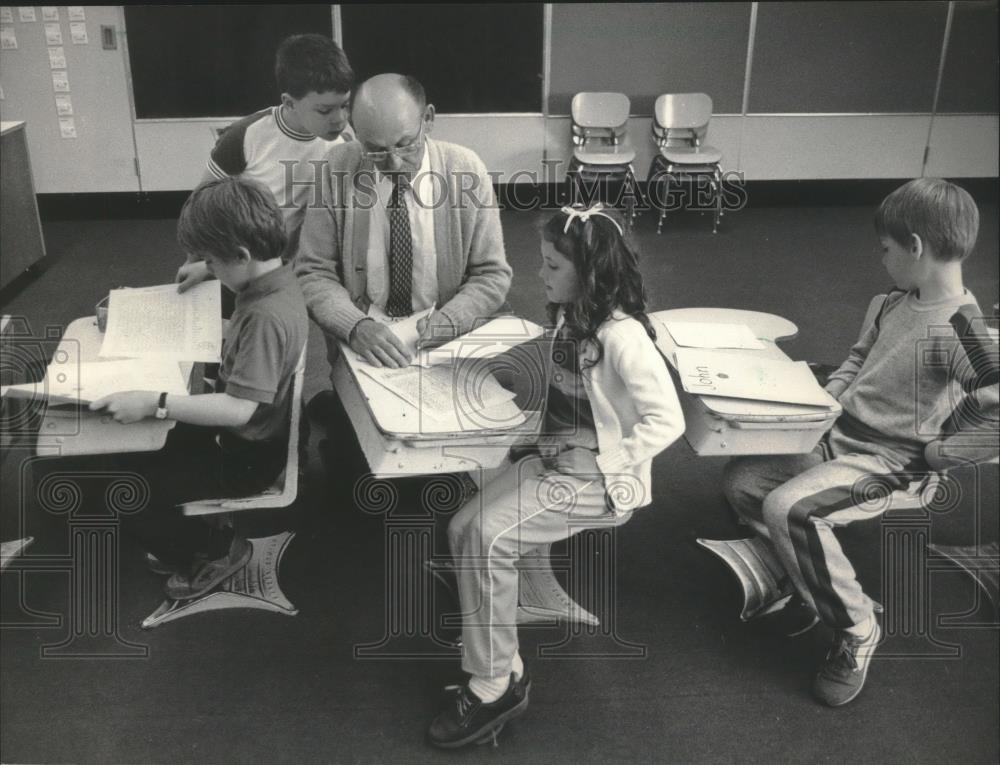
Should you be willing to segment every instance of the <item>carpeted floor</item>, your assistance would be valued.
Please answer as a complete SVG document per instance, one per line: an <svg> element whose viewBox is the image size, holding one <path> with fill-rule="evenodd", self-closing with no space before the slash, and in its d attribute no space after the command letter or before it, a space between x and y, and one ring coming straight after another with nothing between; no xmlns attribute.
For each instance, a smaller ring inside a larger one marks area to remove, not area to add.
<svg viewBox="0 0 1000 765"><path fill-rule="evenodd" d="M300 499L293 509L245 520L259 534L290 528L298 532L281 565L281 585L300 613L294 617L249 610L203 613L144 632L138 625L161 601L161 579L146 571L136 547L121 542L117 608L108 625L91 625L108 636L87 644L71 631L77 581L57 562L70 548L76 518L36 511L27 475L28 454L8 448L4 460L0 539L33 534L32 556L50 556L29 573L3 573L0 699L2 762L310 763L492 761L527 763L920 762L995 763L999 756L997 615L978 602L972 581L956 570L905 569L917 594L896 616L861 697L844 709L823 709L808 694L812 674L824 651L823 632L785 641L762 636L739 621L736 584L692 539L739 536L719 490L721 459L698 458L681 442L654 462L654 504L619 531L613 607L603 629L591 635L557 627L523 629L523 653L534 678L530 711L503 731L497 751L487 746L453 755L429 749L422 738L444 685L458 678L458 659L429 641L397 633L386 597L386 541L398 516L359 510L344 487L328 485L317 450L317 430ZM871 296L889 285L875 252L871 207L754 207L727 216L717 236L699 214L676 215L659 237L651 213L639 219L636 232L652 308L719 305L777 312L799 325L799 335L784 346L791 357L836 363L847 353ZM48 268L4 293L3 313L26 318L36 336L88 313L111 286L161 283L171 279L180 256L172 220L47 222ZM537 234L543 213L503 213L507 253L516 274L509 302L525 318L542 319ZM930 521L931 541L965 542L977 525L969 514L983 509L982 534L996 539L996 470L962 477L958 510ZM866 588L876 599L893 595L900 568L882 568L883 529L874 522L844 534ZM998 300L997 211L985 204L979 244L966 269L967 284L987 311ZM306 396L325 388L328 371L320 334L312 328ZM401 481L397 506L419 512L418 484ZM148 648L146 658L108 658L106 654L135 652L134 645ZM99 657L53 657L82 646ZM436 545L447 517L437 517Z"/></svg>

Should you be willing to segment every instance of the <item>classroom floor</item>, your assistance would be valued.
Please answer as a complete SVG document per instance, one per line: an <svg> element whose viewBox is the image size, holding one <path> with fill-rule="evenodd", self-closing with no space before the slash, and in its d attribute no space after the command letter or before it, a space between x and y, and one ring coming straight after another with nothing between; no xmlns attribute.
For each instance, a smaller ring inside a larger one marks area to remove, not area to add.
<svg viewBox="0 0 1000 765"><path fill-rule="evenodd" d="M618 533L613 629L580 635L561 627L523 629L522 652L534 679L530 710L501 733L498 750L485 746L453 754L428 749L423 737L443 686L458 679L455 656L392 658L391 653L429 651L429 641L401 636L386 627L385 542L393 516L359 510L344 490L325 480L314 429L307 475L296 508L246 521L259 534L295 529L281 568L282 589L300 611L295 618L261 611L233 610L199 614L144 632L138 624L161 603L161 579L145 570L137 548L122 541L116 627L86 645L90 658L43 657L60 644L84 646L70 634L73 585L59 566L1 576L0 760L4 762L308 763L513 762L521 763L906 762L996 763L1000 755L997 615L978 602L972 580L956 570L916 571L917 597L894 624L861 697L844 709L824 709L808 693L813 673L825 649L821 631L785 641L761 635L739 621L737 586L720 564L694 543L695 536L740 537L719 490L721 459L698 458L681 442L654 461L654 503ZM889 285L875 253L871 206L749 208L727 216L714 237L707 217L678 213L658 237L652 213L639 218L636 231L652 310L688 306L728 306L777 312L799 325L799 335L783 347L794 358L838 363L854 340L869 298ZM161 283L172 278L179 255L172 219L47 222L48 269L4 295L3 313L26 317L36 336L88 313L111 286ZM4 457L0 539L33 534L32 556L66 555L73 519L32 511L32 494L21 482L26 453L8 450ZM536 230L543 212L503 213L508 258L516 272L509 299L517 314L542 319ZM998 224L995 200L983 204L979 245L966 270L967 284L987 311L998 299ZM996 470L963 479L959 510L931 521L931 541L958 543L972 534L965 513L996 503ZM879 522L843 534L866 588L876 599L888 596L881 565ZM306 397L326 387L327 368L320 335L312 328ZM418 487L403 481L398 507L419 511ZM146 658L107 658L135 648L148 647ZM983 525L986 538L997 538L995 510ZM437 543L446 517L438 517Z"/></svg>

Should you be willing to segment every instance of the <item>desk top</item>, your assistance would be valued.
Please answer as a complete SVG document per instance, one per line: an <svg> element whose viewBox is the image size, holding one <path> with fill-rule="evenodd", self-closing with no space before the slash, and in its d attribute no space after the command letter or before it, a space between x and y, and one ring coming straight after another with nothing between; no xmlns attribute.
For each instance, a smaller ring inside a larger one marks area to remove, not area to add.
<svg viewBox="0 0 1000 765"><path fill-rule="evenodd" d="M675 368L674 352L677 347L664 323L670 321L745 324L766 347L760 350L742 350L741 353L750 353L781 360L788 360L787 356L777 345L778 341L795 337L798 331L797 326L789 320L772 314L738 309L720 308L685 308L660 311L648 314L657 331L657 345ZM700 400L713 412L725 418L765 421L775 419L784 421L825 419L840 412L840 407L818 407L715 396L699 396ZM721 349L719 353L731 353L734 351Z"/></svg>
<svg viewBox="0 0 1000 765"><path fill-rule="evenodd" d="M39 454L67 456L152 451L160 450L165 444L169 431L176 425L176 421L148 419L128 425L115 422L109 414L91 412L78 408L61 408L49 407L43 417L39 430L37 450ZM99 355L103 336L97 325L96 317L90 316L74 320L66 328L54 354L64 354L68 363L105 360ZM190 376L192 364L180 364L185 378Z"/></svg>
<svg viewBox="0 0 1000 765"><path fill-rule="evenodd" d="M484 373L484 366L479 362L461 363L454 367L453 388L455 405L440 419L428 416L415 406L360 371L363 362L342 343L339 362L344 364L362 394L370 416L380 432L386 437L415 445L431 446L445 444L506 442L515 432L519 438L540 422L540 412L522 412L526 420L519 417L517 421L485 422L469 402L469 390L475 387L475 378ZM414 367L415 372L419 374L419 368Z"/></svg>
<svg viewBox="0 0 1000 765"><path fill-rule="evenodd" d="M0 121L0 135L5 135L13 131L24 127L26 123L23 121Z"/></svg>

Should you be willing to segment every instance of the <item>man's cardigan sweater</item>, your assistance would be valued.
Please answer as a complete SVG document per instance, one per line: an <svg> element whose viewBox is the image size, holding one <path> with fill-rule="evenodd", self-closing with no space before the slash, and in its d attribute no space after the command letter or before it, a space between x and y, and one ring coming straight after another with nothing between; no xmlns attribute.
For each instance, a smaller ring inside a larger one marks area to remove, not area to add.
<svg viewBox="0 0 1000 765"><path fill-rule="evenodd" d="M491 317L504 304L513 273L506 260L499 211L485 166L474 152L458 145L427 139L426 145L435 187L434 229L437 260L436 269L439 311L451 321L457 335L471 330L478 319ZM328 156L328 171L323 175L322 198L307 207L294 268L305 296L310 315L326 335L331 362L337 357L337 340L346 341L351 330L365 316L369 305L367 294L367 248L369 217L376 205L372 164L362 159L360 142L351 142L334 148Z"/></svg>

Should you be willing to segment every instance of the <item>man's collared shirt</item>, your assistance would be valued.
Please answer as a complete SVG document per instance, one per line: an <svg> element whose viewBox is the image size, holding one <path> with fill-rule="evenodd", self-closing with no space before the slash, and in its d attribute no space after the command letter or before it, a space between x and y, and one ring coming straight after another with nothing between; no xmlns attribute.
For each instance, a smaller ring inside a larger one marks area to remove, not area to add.
<svg viewBox="0 0 1000 765"><path fill-rule="evenodd" d="M437 302L438 295L433 204L441 202L440 197L444 193L443 184L435 179L430 170L429 152L425 143L423 149L423 159L409 189L402 192L407 205L413 244L412 307L414 312L429 308ZM392 183L385 174L375 173L375 184L378 200L371 211L368 241L367 295L373 306L383 313L389 294L389 277L388 260L390 233L387 207L393 191Z"/></svg>

